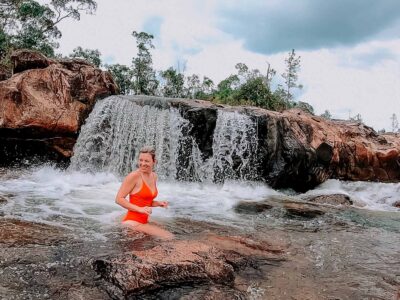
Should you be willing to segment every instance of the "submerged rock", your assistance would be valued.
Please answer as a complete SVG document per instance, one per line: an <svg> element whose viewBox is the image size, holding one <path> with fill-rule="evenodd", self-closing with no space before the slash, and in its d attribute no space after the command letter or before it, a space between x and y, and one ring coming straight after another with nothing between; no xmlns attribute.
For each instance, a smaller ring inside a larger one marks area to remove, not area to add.
<svg viewBox="0 0 400 300"><path fill-rule="evenodd" d="M323 204L340 205L349 206L353 205L353 202L348 195L342 194L332 194L330 195L324 195L314 196L306 198L307 201L317 203Z"/></svg>
<svg viewBox="0 0 400 300"><path fill-rule="evenodd" d="M255 214L263 212L272 208L273 206L270 204L265 202L253 201L241 201L237 204L236 204L234 208L235 212L239 213L248 214Z"/></svg>
<svg viewBox="0 0 400 300"><path fill-rule="evenodd" d="M8 200L6 200L8 199L2 196L0 196L0 204L4 204L7 203Z"/></svg>
<svg viewBox="0 0 400 300"><path fill-rule="evenodd" d="M315 205L310 204L306 203L301 203L298 202L294 203L288 203L284 204L284 207L289 215L298 216L309 218L314 218L321 215L325 214L325 211L321 208Z"/></svg>
<svg viewBox="0 0 400 300"><path fill-rule="evenodd" d="M39 223L24 221L13 219L0 219L0 244L8 246L19 247L29 245L57 245L65 240L65 231L57 227Z"/></svg>

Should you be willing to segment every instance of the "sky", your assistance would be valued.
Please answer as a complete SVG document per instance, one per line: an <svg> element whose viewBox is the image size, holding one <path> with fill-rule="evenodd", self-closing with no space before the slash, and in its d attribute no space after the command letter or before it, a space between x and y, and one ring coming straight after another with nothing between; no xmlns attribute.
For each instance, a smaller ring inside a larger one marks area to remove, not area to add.
<svg viewBox="0 0 400 300"><path fill-rule="evenodd" d="M82 14L80 21L66 20L59 25L62 35L58 52L68 56L78 46L90 49L97 49L101 52L103 62L110 64L117 63L129 65L136 54L136 45L131 31L144 31L154 35L153 63L156 70L165 70L171 66L182 69L185 65L185 73L211 77L215 83L236 72L234 65L240 62L266 73L268 62L277 72L273 84L284 82L281 75L285 70L285 59L293 48L301 58L301 68L299 72L299 82L304 88L296 92L296 100L307 102L313 106L317 115L328 109L334 118L345 119L360 114L365 124L371 126L376 130L384 129L391 131L391 117L394 112L400 118L400 0L392 0L245 0L97 0L98 8L94 15Z"/></svg>

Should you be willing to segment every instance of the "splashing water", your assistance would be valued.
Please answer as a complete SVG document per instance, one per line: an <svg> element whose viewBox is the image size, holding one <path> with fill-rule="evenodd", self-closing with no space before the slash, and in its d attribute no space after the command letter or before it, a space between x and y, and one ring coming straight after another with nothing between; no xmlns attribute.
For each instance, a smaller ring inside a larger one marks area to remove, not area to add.
<svg viewBox="0 0 400 300"><path fill-rule="evenodd" d="M400 183L389 183L367 182L344 182L332 179L325 182L313 190L308 191L305 195L319 195L342 194L348 195L354 202L356 206L373 210L392 211L398 211L399 209L393 206L395 202L400 200Z"/></svg>

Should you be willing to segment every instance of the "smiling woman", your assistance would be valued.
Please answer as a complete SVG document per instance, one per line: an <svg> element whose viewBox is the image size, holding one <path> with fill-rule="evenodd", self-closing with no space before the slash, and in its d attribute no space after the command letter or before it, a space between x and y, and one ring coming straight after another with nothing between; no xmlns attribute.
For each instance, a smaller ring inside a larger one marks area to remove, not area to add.
<svg viewBox="0 0 400 300"><path fill-rule="evenodd" d="M161 207L165 208L169 205L167 201L154 201L158 194L158 191L156 186L157 176L153 171L153 168L156 162L154 149L150 147L144 147L140 150L138 166L138 169L130 173L124 180L116 196L116 203L128 210L126 215L123 220L123 224L131 228L136 231L142 232L151 235L164 239L170 239L174 236L169 232L155 225L148 224L148 218L152 211L152 207ZM129 202L124 198L129 194Z"/></svg>

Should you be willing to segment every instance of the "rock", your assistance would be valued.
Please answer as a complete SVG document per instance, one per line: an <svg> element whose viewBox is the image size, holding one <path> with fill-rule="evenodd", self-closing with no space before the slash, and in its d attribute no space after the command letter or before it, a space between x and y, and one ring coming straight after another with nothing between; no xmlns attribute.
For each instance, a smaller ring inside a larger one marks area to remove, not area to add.
<svg viewBox="0 0 400 300"><path fill-rule="evenodd" d="M5 65L1 64L0 65L0 81L3 81L11 77L11 69Z"/></svg>
<svg viewBox="0 0 400 300"><path fill-rule="evenodd" d="M301 203L295 202L297 203L285 203L284 207L289 215L298 216L309 218L314 218L321 215L325 214L325 211L317 206L305 203Z"/></svg>
<svg viewBox="0 0 400 300"><path fill-rule="evenodd" d="M0 165L6 165L11 162L28 157L41 156L56 160L69 159L81 125L92 109L96 100L116 93L117 87L110 74L94 67L87 63L80 60L64 60L60 61L50 60L39 53L25 50L13 53L12 57L14 64L14 74L10 79L0 82Z"/></svg>
<svg viewBox="0 0 400 300"><path fill-rule="evenodd" d="M395 201L393 204L394 207L400 208L400 201Z"/></svg>
<svg viewBox="0 0 400 300"><path fill-rule="evenodd" d="M234 208L235 212L239 213L248 214L255 214L263 212L272 208L273 206L270 204L265 202L259 201L240 201L240 202L236 204Z"/></svg>
<svg viewBox="0 0 400 300"><path fill-rule="evenodd" d="M223 257L223 252L217 249L198 242L177 241L167 245L161 245L149 250L141 251L136 251L117 256L98 258L93 262L94 269L106 280L122 291L119 293L126 297L132 294L142 293L175 285L209 283L214 282L219 283L232 284L234 279L234 272L233 268Z"/></svg>
<svg viewBox="0 0 400 300"><path fill-rule="evenodd" d="M49 225L31 222L23 221L12 219L0 219L0 243L3 247L5 245L8 247L20 247L28 245L56 245L65 241L65 233L62 229Z"/></svg>
<svg viewBox="0 0 400 300"><path fill-rule="evenodd" d="M11 54L11 60L13 63L13 74L19 73L31 69L42 69L47 67L53 62L48 59L42 54L38 52L30 50L25 49L21 49L16 51Z"/></svg>
<svg viewBox="0 0 400 300"><path fill-rule="evenodd" d="M6 198L2 196L0 196L0 204L4 204L7 203L7 198Z"/></svg>
<svg viewBox="0 0 400 300"><path fill-rule="evenodd" d="M96 258L93 263L93 267L106 283L104 285L109 294L113 294L117 299L121 299L137 297L145 299L147 293L155 295L164 291L178 295L199 295L200 299L213 299L205 296L222 295L219 289L210 294L197 290L200 286L209 285L217 285L224 289L228 288L229 294L242 294L234 289L235 272L253 264L249 262L255 260L255 256L272 259L278 257L282 258L283 250L272 249L274 253L268 252L273 245L266 246L262 243L239 237L221 237L213 236L201 241L171 241L160 244L151 249L137 250L120 255L110 255ZM191 292L187 292L171 289L171 287L186 287L190 287ZM240 250L232 249L233 245L238 245ZM229 241L227 244L222 241Z"/></svg>
<svg viewBox="0 0 400 300"><path fill-rule="evenodd" d="M317 203L323 204L340 205L349 206L353 205L353 202L348 195L340 194L333 194L331 195L322 195L310 197L306 198L307 201Z"/></svg>

